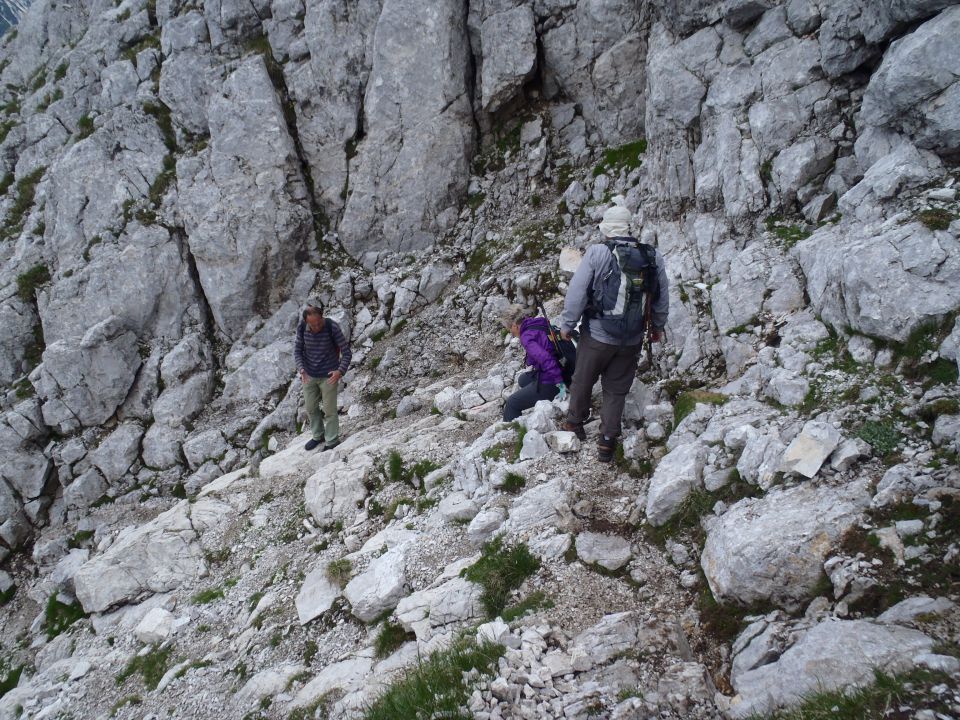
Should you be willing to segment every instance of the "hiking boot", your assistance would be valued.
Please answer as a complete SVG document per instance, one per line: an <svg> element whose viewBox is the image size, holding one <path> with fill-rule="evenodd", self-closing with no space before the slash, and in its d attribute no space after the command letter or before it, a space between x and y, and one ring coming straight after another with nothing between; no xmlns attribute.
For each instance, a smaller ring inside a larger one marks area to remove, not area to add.
<svg viewBox="0 0 960 720"><path fill-rule="evenodd" d="M336 440L324 443L323 451L330 450L334 448L339 445L341 441L337 438Z"/></svg>
<svg viewBox="0 0 960 720"><path fill-rule="evenodd" d="M579 440L584 441L586 440L586 434L582 424L570 422L571 421L564 421L561 425L561 430L574 433Z"/></svg>
<svg viewBox="0 0 960 720"><path fill-rule="evenodd" d="M307 442L305 446L305 450L311 451L318 447L322 442L315 439L312 439Z"/></svg>
<svg viewBox="0 0 960 720"><path fill-rule="evenodd" d="M606 436L602 436L598 441L598 453L597 458L599 462L608 463L613 460L616 446L616 439L607 438Z"/></svg>

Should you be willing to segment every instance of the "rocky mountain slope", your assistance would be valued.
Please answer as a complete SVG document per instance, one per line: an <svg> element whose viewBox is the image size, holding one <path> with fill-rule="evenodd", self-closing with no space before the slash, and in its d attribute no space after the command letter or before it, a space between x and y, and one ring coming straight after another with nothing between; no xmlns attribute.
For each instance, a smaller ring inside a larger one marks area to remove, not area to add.
<svg viewBox="0 0 960 720"><path fill-rule="evenodd" d="M960 522L960 206L956 186L960 139L960 6L943 0L650 2L552 0L424 4L412 0L60 3L39 0L0 44L0 216L0 537L3 644L0 671L0 717L416 717L416 710L484 718L762 717L819 691L858 686L854 716L864 716L872 693L914 718L960 715L957 589ZM630 392L622 452L610 468L594 462L594 425L585 444L558 430L563 403L543 403L512 425L496 421L522 359L496 322L506 304L543 298L556 314L576 252L593 240L599 214L614 201L632 210L638 234L664 254L671 282L668 334ZM322 454L303 451L291 338L302 302L318 296L352 337L355 361L341 394L345 444Z"/></svg>

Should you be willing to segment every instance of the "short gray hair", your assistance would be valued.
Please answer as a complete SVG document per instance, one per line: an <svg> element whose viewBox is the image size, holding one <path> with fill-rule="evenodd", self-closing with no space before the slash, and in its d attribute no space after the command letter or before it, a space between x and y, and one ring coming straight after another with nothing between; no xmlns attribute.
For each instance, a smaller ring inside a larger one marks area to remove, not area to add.
<svg viewBox="0 0 960 720"><path fill-rule="evenodd" d="M509 330L515 324L519 324L521 321L529 316L529 310L520 304L511 304L501 313L501 321L504 327Z"/></svg>

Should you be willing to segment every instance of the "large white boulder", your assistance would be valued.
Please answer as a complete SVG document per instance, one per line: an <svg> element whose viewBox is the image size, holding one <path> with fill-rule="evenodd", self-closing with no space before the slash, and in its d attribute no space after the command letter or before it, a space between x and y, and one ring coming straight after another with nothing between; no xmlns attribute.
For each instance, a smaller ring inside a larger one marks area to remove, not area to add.
<svg viewBox="0 0 960 720"><path fill-rule="evenodd" d="M816 487L808 483L784 489L775 488L762 498L741 500L721 516L706 519L707 538L701 558L701 565L714 597L722 603L730 602L748 606L763 602L771 602L787 609L797 608L808 599L822 577L822 565L828 553L844 532L857 523L870 502L870 490L865 482L859 481L840 487Z"/></svg>

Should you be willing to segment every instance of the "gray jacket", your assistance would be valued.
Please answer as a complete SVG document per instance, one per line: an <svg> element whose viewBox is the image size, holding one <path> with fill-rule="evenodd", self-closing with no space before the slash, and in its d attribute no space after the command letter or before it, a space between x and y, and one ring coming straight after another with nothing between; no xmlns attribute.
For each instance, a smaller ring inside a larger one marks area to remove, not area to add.
<svg viewBox="0 0 960 720"><path fill-rule="evenodd" d="M561 330L569 332L574 329L583 316L591 297L594 278L601 277L609 271L612 265L616 262L610 249L604 244L599 243L590 246L585 253L578 268L572 278L566 294L563 311L560 320ZM655 328L662 330L667 321L669 308L668 283L663 259L658 250L656 256L658 283L658 291L652 301L652 321ZM587 331L597 341L614 345L635 345L642 342L643 333L631 338L619 339L611 337L600 327L599 323L593 323Z"/></svg>

